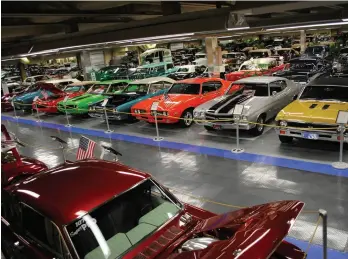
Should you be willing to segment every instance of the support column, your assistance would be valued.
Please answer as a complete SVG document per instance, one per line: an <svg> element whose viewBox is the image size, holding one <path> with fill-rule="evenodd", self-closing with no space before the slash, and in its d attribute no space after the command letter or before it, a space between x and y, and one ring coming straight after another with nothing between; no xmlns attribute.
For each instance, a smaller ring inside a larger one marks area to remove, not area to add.
<svg viewBox="0 0 348 259"><path fill-rule="evenodd" d="M224 70L224 66L222 66L222 56L221 47L218 46L218 41L217 37L206 37L205 40L206 51L207 59L208 71L213 73L214 75L215 76L220 77L220 73L225 71Z"/></svg>
<svg viewBox="0 0 348 259"><path fill-rule="evenodd" d="M306 48L306 34L304 30L301 30L300 33L300 39L301 51L299 52L303 53L304 53L304 52Z"/></svg>
<svg viewBox="0 0 348 259"><path fill-rule="evenodd" d="M25 65L21 62L18 62L18 67L20 72L21 80L24 81L27 77L25 69Z"/></svg>
<svg viewBox="0 0 348 259"><path fill-rule="evenodd" d="M92 69L90 57L89 52L85 51L83 51L78 55L80 55L81 69L83 70L83 74L85 79L83 80L92 80L91 76L90 75L92 71Z"/></svg>
<svg viewBox="0 0 348 259"><path fill-rule="evenodd" d="M105 65L108 66L110 65L110 61L112 60L113 54L113 50L111 49L106 49L102 52L104 52L104 55Z"/></svg>

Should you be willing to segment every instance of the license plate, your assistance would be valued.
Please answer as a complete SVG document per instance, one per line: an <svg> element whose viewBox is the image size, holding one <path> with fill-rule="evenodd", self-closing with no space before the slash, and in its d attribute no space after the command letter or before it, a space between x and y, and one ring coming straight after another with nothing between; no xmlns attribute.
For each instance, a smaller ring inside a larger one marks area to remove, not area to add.
<svg viewBox="0 0 348 259"><path fill-rule="evenodd" d="M303 133L302 134L303 138L315 140L319 139L319 135L314 133L305 132Z"/></svg>
<svg viewBox="0 0 348 259"><path fill-rule="evenodd" d="M214 123L213 128L213 129L220 130L222 129L221 125L215 125Z"/></svg>

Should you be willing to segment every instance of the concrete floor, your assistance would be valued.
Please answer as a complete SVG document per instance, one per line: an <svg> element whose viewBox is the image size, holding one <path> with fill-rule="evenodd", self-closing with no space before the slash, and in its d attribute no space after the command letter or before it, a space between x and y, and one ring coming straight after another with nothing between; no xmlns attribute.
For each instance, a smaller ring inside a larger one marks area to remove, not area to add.
<svg viewBox="0 0 348 259"><path fill-rule="evenodd" d="M177 149L162 148L160 143L156 146L121 141L93 136L97 143L111 145L123 154L120 162L150 173L170 189L182 200L215 212L220 213L236 209L227 205L248 206L263 203L275 200L296 199L306 202L305 211L316 211L320 208L327 210L329 216L328 247L343 252L348 252L348 178L344 176L334 176L259 163L207 155L199 151L193 152ZM68 140L70 148L77 147L80 135L76 133L6 121L2 122L22 140L29 145L25 148L20 148L23 154L40 159L52 167L62 162L61 150L57 150L58 145L51 140L49 136L56 135ZM280 145L275 133L271 130L259 138L251 139L247 138L241 142L245 148L274 155L313 161L335 161L337 145L330 143L316 150L315 146L305 147L305 142L287 146ZM212 146L231 149L236 141L232 138L207 135L197 124L189 129L182 129L174 127L163 127L160 134L170 141L193 143L197 145ZM317 219L317 213L302 213L298 219L289 236L299 240L308 241L313 233ZM119 133L137 136L153 136L155 127L141 123L114 125L110 126ZM106 125L97 120L89 118L85 120L78 119L71 119L71 123L83 128L100 129ZM45 122L65 123L65 116L43 116ZM322 244L321 226L314 238L314 244ZM67 154L68 160L74 160L76 149L71 149ZM204 198L204 200L195 199L191 196ZM27 120L32 117L27 115ZM221 205L216 203L225 203Z"/></svg>

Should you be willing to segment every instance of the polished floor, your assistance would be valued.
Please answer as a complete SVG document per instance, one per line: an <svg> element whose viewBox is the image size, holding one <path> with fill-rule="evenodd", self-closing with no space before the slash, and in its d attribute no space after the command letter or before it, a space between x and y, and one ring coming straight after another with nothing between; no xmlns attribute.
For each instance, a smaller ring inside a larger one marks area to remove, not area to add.
<svg viewBox="0 0 348 259"><path fill-rule="evenodd" d="M177 148L165 148L159 142L156 146L126 141L114 140L109 133L110 138L102 138L95 135L90 137L102 144L110 145L123 154L120 158L121 162L131 166L150 173L175 193L178 197L187 202L218 213L222 213L240 206L248 206L275 200L296 199L306 202L305 210L298 219L288 237L304 241L310 240L318 217L316 212L319 208L327 210L329 216L328 247L342 253L340 258L348 258L348 177L344 175L332 175L276 166L271 164L245 161L222 156L208 155L198 149L193 151ZM74 160L80 135L71 131L62 130L58 127L52 128L41 127L42 124L30 125L7 120L3 117L3 123L23 141L27 143L27 147L20 149L23 154L40 159L52 167L63 162L61 151L56 143L51 140L50 135L59 136L68 141L69 149L67 156L69 160ZM197 124L193 128L179 132L182 136L175 141L199 144L194 139L194 133L198 128ZM112 125L112 128L123 129L123 134L127 133L126 129L135 128L149 128L148 133L141 131L150 137L155 128L142 124L127 125ZM262 146L262 141L265 150L274 149L269 142L263 142L272 137L269 131L269 136L265 135L255 140L246 140L243 144L252 141ZM334 148L321 152L321 162L326 161L322 158L333 160L336 154ZM104 125L99 122L89 120L81 121L82 127L98 128L92 124ZM321 227L319 227L313 241L314 244L322 245ZM307 147L306 157L300 157L305 160L313 161ZM161 133L167 138L175 138L162 129ZM225 142L220 142L218 147L229 146ZM292 152L296 153L299 143ZM213 142L209 137L208 146ZM61 123L65 120L60 115ZM180 131L174 127L173 131ZM108 155L105 159L112 159ZM82 131L83 135L89 132ZM299 154L290 154L294 157ZM71 120L76 125L77 121ZM101 150L97 150L98 155Z"/></svg>

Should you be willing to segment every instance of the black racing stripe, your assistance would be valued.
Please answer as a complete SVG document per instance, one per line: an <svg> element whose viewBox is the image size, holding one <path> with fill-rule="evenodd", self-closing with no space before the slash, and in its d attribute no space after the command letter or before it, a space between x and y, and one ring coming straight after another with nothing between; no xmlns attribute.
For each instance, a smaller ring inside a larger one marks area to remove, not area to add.
<svg viewBox="0 0 348 259"><path fill-rule="evenodd" d="M231 95L229 96L228 96L224 99L212 106L209 110L210 113L213 113L214 112L223 105L227 103L229 101L234 98L239 98L239 96Z"/></svg>
<svg viewBox="0 0 348 259"><path fill-rule="evenodd" d="M242 95L240 96L228 104L219 111L219 113L227 113L232 109L234 108L236 104L240 104L249 99L253 97L250 95Z"/></svg>

